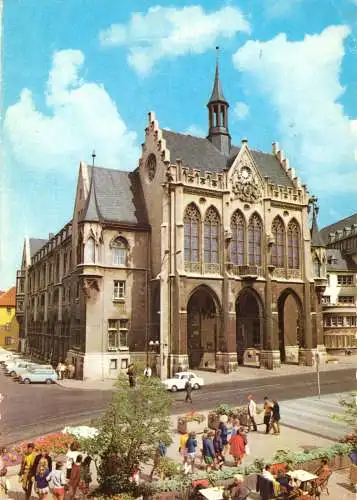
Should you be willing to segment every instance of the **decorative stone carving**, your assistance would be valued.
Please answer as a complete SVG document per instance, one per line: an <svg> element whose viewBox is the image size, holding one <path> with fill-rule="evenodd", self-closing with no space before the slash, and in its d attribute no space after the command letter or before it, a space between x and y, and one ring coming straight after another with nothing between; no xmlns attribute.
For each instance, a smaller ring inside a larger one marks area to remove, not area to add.
<svg viewBox="0 0 357 500"><path fill-rule="evenodd" d="M95 299L100 290L98 279L94 278L85 278L83 284L83 291L86 298L91 299Z"/></svg>
<svg viewBox="0 0 357 500"><path fill-rule="evenodd" d="M257 177L252 167L247 164L249 162L245 162L238 166L238 167L233 173L231 181L232 183L232 191L235 195L239 199L244 202L250 202L250 203L258 201L262 195L261 187Z"/></svg>

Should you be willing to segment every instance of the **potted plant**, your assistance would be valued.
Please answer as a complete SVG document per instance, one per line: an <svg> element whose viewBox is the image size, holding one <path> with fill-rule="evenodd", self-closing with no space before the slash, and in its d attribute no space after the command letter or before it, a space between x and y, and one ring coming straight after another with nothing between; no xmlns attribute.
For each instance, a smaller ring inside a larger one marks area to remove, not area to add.
<svg viewBox="0 0 357 500"><path fill-rule="evenodd" d="M206 418L204 414L197 412L193 411L177 418L177 431L182 434L185 434L191 432L201 432L201 425L205 420Z"/></svg>
<svg viewBox="0 0 357 500"><path fill-rule="evenodd" d="M220 404L216 409L208 413L208 427L215 430L218 429L220 421L222 416L226 416L228 421L231 417L233 413L233 406L232 406L228 404Z"/></svg>

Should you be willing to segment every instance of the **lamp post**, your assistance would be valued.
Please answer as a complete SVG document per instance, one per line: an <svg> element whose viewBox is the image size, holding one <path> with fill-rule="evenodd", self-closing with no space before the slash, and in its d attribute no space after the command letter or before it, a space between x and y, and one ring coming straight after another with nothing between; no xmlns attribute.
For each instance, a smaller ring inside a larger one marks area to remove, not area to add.
<svg viewBox="0 0 357 500"><path fill-rule="evenodd" d="M317 351L316 350L315 357L316 368L317 378L317 382L318 394L319 400L321 395L320 378L320 368L319 370L320 364L320 353ZM357 377L357 370L356 372L356 379Z"/></svg>

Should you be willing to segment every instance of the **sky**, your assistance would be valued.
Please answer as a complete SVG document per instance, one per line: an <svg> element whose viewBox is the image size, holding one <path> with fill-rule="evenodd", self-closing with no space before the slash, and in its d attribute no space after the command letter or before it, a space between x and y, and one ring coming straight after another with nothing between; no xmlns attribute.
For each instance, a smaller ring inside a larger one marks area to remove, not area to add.
<svg viewBox="0 0 357 500"><path fill-rule="evenodd" d="M230 104L230 130L234 145L247 138L252 148L271 152L271 143L277 141L300 178L319 199L321 227L356 212L357 180L357 0L248 0L220 2L213 0L163 0L156 2L144 0L4 0L1 103L0 226L0 290L15 283L16 269L20 267L24 236L46 238L50 232L55 233L71 219L80 160L91 162L92 150L96 151L96 165L133 171L137 166L149 111L154 111L161 127L205 137L208 128L207 105L213 84L216 45L220 45L220 71L225 96Z"/></svg>

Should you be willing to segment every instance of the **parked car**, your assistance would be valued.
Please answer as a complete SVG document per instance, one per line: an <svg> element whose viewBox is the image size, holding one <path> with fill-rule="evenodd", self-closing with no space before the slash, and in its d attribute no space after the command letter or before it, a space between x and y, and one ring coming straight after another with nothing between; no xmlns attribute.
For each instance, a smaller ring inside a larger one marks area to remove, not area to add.
<svg viewBox="0 0 357 500"><path fill-rule="evenodd" d="M26 359L20 358L14 358L16 359L10 358L12 359L6 360L3 364L4 370L7 374L8 373L12 370L11 369L19 365L20 364L28 363L31 361Z"/></svg>
<svg viewBox="0 0 357 500"><path fill-rule="evenodd" d="M25 384L38 383L42 383L51 384L56 382L58 378L56 371L53 368L49 369L50 368L34 367L36 368L31 368L27 371L23 373L19 376L19 382Z"/></svg>
<svg viewBox="0 0 357 500"><path fill-rule="evenodd" d="M10 376L14 377L18 377L22 374L25 373L29 370L37 369L38 368L42 368L53 371L53 367L50 365L40 365L34 362L28 362L26 363L20 363L14 366L9 373Z"/></svg>
<svg viewBox="0 0 357 500"><path fill-rule="evenodd" d="M175 392L179 390L184 390L187 380L190 380L193 389L197 390L201 388L204 384L203 378L199 377L192 372L178 372L171 378L164 380L163 383L169 391Z"/></svg>
<svg viewBox="0 0 357 500"><path fill-rule="evenodd" d="M0 355L0 363L5 363L5 362L10 360L14 360L20 357L21 357L21 355L17 353L14 353L10 351L5 351L7 352L1 352Z"/></svg>

